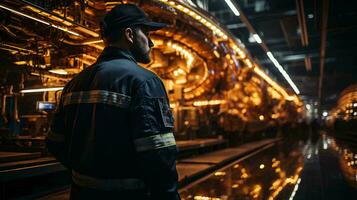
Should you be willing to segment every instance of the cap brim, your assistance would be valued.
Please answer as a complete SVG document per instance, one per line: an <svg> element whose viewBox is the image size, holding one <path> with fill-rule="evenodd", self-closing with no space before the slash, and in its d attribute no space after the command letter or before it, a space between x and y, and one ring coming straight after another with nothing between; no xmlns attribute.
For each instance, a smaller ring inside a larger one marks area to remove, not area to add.
<svg viewBox="0 0 357 200"><path fill-rule="evenodd" d="M142 25L149 27L152 31L155 31L163 28L167 26L167 24L163 23L149 21L147 22L142 23Z"/></svg>

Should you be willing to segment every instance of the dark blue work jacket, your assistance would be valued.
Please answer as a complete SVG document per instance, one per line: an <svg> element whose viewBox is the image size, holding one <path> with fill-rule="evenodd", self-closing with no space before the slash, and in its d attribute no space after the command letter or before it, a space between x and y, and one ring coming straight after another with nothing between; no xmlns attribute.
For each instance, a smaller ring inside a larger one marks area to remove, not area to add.
<svg viewBox="0 0 357 200"><path fill-rule="evenodd" d="M87 68L80 73L64 87L58 107L53 119L47 142L48 149L57 159L72 171L73 182L76 186L94 191L122 192L133 191L148 191L151 199L164 200L179 199L177 192L177 174L175 161L177 152L175 140L173 134L173 118L165 88L162 82L156 74L138 65L130 52L113 47L107 47L94 65Z"/></svg>

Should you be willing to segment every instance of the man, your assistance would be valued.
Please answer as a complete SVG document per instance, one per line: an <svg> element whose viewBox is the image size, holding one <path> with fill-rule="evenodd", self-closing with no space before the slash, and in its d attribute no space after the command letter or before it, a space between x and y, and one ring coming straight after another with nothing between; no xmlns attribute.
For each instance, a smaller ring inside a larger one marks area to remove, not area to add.
<svg viewBox="0 0 357 200"><path fill-rule="evenodd" d="M177 191L176 150L175 140L173 134L173 118L169 106L169 101L163 84L156 74L137 65L135 62L150 63L150 50L154 46L149 36L150 32L164 27L165 24L149 21L144 12L134 4L125 4L114 7L105 17L102 23L102 34L106 47L94 65L84 70L66 85L62 93L59 105L51 126L51 131L48 136L47 143L49 151L62 163L72 171L72 178L71 199L109 199L132 200L136 199L169 200L175 200L180 199Z"/></svg>

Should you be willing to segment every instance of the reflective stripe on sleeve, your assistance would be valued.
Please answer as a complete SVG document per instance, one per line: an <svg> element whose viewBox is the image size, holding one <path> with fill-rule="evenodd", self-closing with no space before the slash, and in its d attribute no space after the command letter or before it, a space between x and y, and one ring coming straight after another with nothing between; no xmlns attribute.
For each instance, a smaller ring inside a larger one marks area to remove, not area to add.
<svg viewBox="0 0 357 200"><path fill-rule="evenodd" d="M125 108L129 107L131 97L126 95L114 92L103 90L93 90L89 91L72 92L64 95L63 100L63 102L64 106L72 104L76 104L95 103L99 103L106 104L123 108Z"/></svg>
<svg viewBox="0 0 357 200"><path fill-rule="evenodd" d="M66 137L62 134L51 132L50 131L47 137L48 140L56 142L64 142L65 138Z"/></svg>
<svg viewBox="0 0 357 200"><path fill-rule="evenodd" d="M173 133L167 133L165 134L160 134L147 137L143 138L136 139L134 142L137 152L140 152L145 151L158 149L176 145L175 139Z"/></svg>

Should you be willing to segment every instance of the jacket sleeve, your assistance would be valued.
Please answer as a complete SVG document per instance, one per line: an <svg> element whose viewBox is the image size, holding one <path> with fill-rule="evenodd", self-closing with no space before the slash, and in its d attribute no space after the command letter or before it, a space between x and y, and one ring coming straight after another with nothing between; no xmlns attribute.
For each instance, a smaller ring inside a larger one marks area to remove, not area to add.
<svg viewBox="0 0 357 200"><path fill-rule="evenodd" d="M132 100L130 114L131 119L130 119L133 132L133 140L139 160L139 164L142 168L141 170L144 180L150 191L151 199L174 200L180 199L177 190L177 185L178 177L176 167L176 160L177 150L175 140L173 133L173 117L169 105L169 101L164 86L159 78L150 79L140 86Z"/></svg>
<svg viewBox="0 0 357 200"><path fill-rule="evenodd" d="M65 166L65 167L70 168L68 158L67 159L68 153L67 155L68 149L66 140L65 123L65 112L63 108L63 107L62 96L54 114L51 122L49 131L46 139L46 143L48 151L60 162ZM63 92L62 95L63 97Z"/></svg>

